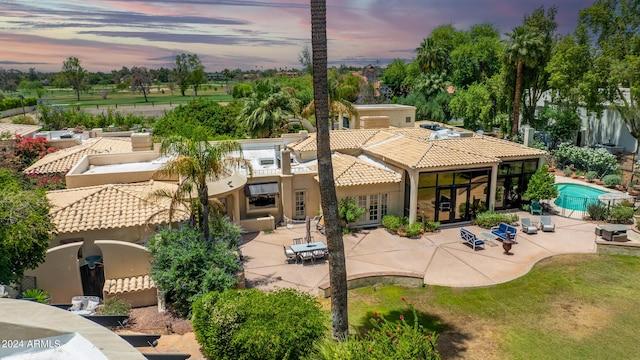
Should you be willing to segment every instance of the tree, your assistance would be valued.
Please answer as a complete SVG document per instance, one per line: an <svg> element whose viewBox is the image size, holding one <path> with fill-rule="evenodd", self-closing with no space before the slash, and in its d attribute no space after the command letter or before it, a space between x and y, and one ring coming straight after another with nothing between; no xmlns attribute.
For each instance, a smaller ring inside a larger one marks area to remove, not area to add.
<svg viewBox="0 0 640 360"><path fill-rule="evenodd" d="M188 54L188 79L189 83L193 86L195 96L198 97L198 90L201 84L207 83L207 77L202 64L197 54Z"/></svg>
<svg viewBox="0 0 640 360"><path fill-rule="evenodd" d="M254 137L267 138L271 137L285 127L291 117L299 114L299 101L287 91L279 91L269 95L266 99L258 100L254 93L252 97L247 100L239 118L243 119L250 135Z"/></svg>
<svg viewBox="0 0 640 360"><path fill-rule="evenodd" d="M182 316L187 317L191 310L192 303L199 297L211 291L223 291L237 285L236 273L243 269L234 247L229 241L230 236L237 245L240 235L240 229L230 223L227 228L230 232L226 231L218 232L212 229L212 235L217 239L228 239L216 241L202 240L200 232L196 229L185 227L178 229L164 229L148 240L148 247L152 255L150 274L159 288L163 290L169 306ZM223 219L227 224L229 220Z"/></svg>
<svg viewBox="0 0 640 360"><path fill-rule="evenodd" d="M394 97L399 96L406 96L409 91L407 84L405 80L407 76L407 66L405 62L401 59L394 59L387 67L383 72L382 82L389 87Z"/></svg>
<svg viewBox="0 0 640 360"><path fill-rule="evenodd" d="M145 102L148 102L147 95L149 93L151 84L151 76L146 67L134 67L132 70L131 80L130 84L132 91L138 91L144 94Z"/></svg>
<svg viewBox="0 0 640 360"><path fill-rule="evenodd" d="M509 40L505 52L505 59L507 64L511 65L515 64L516 68L516 72L515 91L513 105L513 113L511 131L511 136L515 136L518 132L518 127L520 112L522 83L524 70L525 65L530 66L534 66L538 60L538 50L542 45L542 39L539 34L534 32L525 26L520 26L513 29L512 33L507 34Z"/></svg>
<svg viewBox="0 0 640 360"><path fill-rule="evenodd" d="M180 181L176 192L177 196L172 197L172 203L179 202L193 190L197 193L197 198L199 202L197 209L192 209L196 214L198 228L202 231L203 239L210 240L209 224L210 204L208 186L208 181L217 181L227 176L231 168L243 165L251 174L252 170L251 163L242 156L242 147L238 142L227 140L210 143L201 138L185 138L173 136L162 140L161 151L164 155L169 155L173 157L171 161L167 162L160 171L161 174L172 175L179 175Z"/></svg>
<svg viewBox="0 0 640 360"><path fill-rule="evenodd" d="M80 64L80 60L75 57L69 57L63 63L61 74L60 74L66 83L72 87L76 93L78 102L80 99L80 92L85 88L87 80L87 72Z"/></svg>
<svg viewBox="0 0 640 360"><path fill-rule="evenodd" d="M28 269L34 269L45 260L46 252L55 233L55 226L51 223L49 215L50 205L43 190L33 191L26 191L21 189L17 181L13 179L10 171L2 169L0 173L0 284L9 284L20 281L23 277L24 271Z"/></svg>
<svg viewBox="0 0 640 360"><path fill-rule="evenodd" d="M529 181L527 189L523 195L525 197L529 199L542 200L547 200L555 198L558 196L558 191L556 186L554 186L555 182L555 176L553 173L549 173L547 164L544 164L538 168Z"/></svg>
<svg viewBox="0 0 640 360"><path fill-rule="evenodd" d="M317 138L317 149L319 183L322 209L325 220L325 231L329 255L329 272L331 288L332 332L333 339L344 340L348 334L348 305L345 257L341 228L338 213L338 205L335 187L331 154L328 118L329 114L329 103L327 73L327 47L326 24L326 0L311 0L311 21L313 69L313 82L316 124L318 129Z"/></svg>
<svg viewBox="0 0 640 360"><path fill-rule="evenodd" d="M302 71L307 74L311 74L312 76L313 67L311 55L311 51L308 45L306 43L298 56L298 60L302 67Z"/></svg>
<svg viewBox="0 0 640 360"><path fill-rule="evenodd" d="M180 89L182 96L185 96L185 92L189 85L189 72L188 59L189 59L187 54L183 53L179 55L176 55L174 67L173 72L172 70L173 79Z"/></svg>
<svg viewBox="0 0 640 360"><path fill-rule="evenodd" d="M640 42L640 17L637 0L598 0L590 7L581 10L576 33L579 45L588 46L592 55L589 68L583 75L580 82L581 98L588 110L600 112L605 108L610 106L617 110L634 138L640 142L640 107L638 103L640 96Z"/></svg>

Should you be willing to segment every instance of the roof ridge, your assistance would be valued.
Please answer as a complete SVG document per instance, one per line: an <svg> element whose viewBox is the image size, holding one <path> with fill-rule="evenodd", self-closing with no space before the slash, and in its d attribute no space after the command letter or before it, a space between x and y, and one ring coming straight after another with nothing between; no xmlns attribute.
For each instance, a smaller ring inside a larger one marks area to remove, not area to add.
<svg viewBox="0 0 640 360"><path fill-rule="evenodd" d="M428 147L423 153L421 157L412 165L410 165L414 168L416 168L418 164L422 161L433 148L434 147L434 143L433 142L429 142L428 144L427 142ZM418 141L418 140L407 138L407 140Z"/></svg>
<svg viewBox="0 0 640 360"><path fill-rule="evenodd" d="M344 175L347 171L348 170L353 166L353 162L344 168L338 175L334 174L334 180L339 178ZM337 157L343 157L343 159L348 160L344 155L338 152L334 153L339 156ZM333 160L332 161L333 163Z"/></svg>
<svg viewBox="0 0 640 360"><path fill-rule="evenodd" d="M96 191L89 194L77 200L70 203L63 207L61 207L55 211L51 213L51 217L61 211L71 207L83 200L93 196L98 193L108 189L108 185L100 185L94 187L98 188ZM75 189L68 189L71 190L77 190Z"/></svg>

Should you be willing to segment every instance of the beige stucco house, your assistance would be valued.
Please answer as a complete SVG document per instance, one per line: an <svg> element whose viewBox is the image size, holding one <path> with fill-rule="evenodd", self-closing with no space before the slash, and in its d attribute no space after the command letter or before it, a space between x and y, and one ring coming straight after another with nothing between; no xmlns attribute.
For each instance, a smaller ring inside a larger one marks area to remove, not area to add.
<svg viewBox="0 0 640 360"><path fill-rule="evenodd" d="M517 207L532 175L543 161L546 152L453 127L437 132L414 126L409 127L387 127L379 129L348 129L331 131L330 136L336 190L339 199L351 195L366 212L353 226L379 226L385 214L407 216L411 222L422 219L449 223L469 221L476 210ZM171 192L179 179L161 178L156 173L167 160L154 151L91 153L84 144L81 150L68 149L65 156L41 162L33 171L60 162L57 168L71 167L66 176L68 189L50 192L48 196L54 206L51 215L59 231L43 265L27 274L37 278L37 286L50 292L55 302L67 302L71 296L101 291L106 298L116 293L126 294L139 305L155 302L155 286L148 276L149 254L143 244L161 226L168 223L168 203L148 196L159 188ZM316 216L321 212L316 153L316 134L303 131L297 134L285 134L281 138L241 140L242 155L252 163L252 173L244 168L229 169L226 177L209 183L209 196L222 202L229 219L248 231L259 231ZM186 220L186 212L171 219L177 221ZM82 157L70 158L79 151L86 151ZM97 267L103 274L91 272Z"/></svg>

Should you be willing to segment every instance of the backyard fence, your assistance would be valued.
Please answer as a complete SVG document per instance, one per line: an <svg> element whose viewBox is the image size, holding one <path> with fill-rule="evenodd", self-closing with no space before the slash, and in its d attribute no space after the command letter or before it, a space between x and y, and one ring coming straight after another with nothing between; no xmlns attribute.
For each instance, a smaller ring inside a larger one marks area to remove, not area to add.
<svg viewBox="0 0 640 360"><path fill-rule="evenodd" d="M589 215L588 209L590 204L600 204L605 206L607 212L615 205L623 201L627 201L629 200L624 198L616 199L611 199L603 201L595 197L569 196L569 195L560 194L552 204L555 205L555 209L558 213L557 215L564 217L578 219L584 219L585 216Z"/></svg>

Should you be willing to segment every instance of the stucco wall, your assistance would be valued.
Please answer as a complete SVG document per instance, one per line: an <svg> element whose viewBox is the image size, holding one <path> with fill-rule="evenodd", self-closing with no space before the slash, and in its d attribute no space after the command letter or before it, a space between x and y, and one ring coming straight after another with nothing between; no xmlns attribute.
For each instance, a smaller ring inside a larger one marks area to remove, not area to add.
<svg viewBox="0 0 640 360"><path fill-rule="evenodd" d="M116 239L133 243L143 242L156 231L155 226L151 225L150 227L144 226L120 228L118 229L107 229L68 233L59 234L51 243L50 247L54 247L60 245L61 240L74 239L90 240L111 239Z"/></svg>
<svg viewBox="0 0 640 360"><path fill-rule="evenodd" d="M129 277L149 274L150 268L151 254L147 248L136 244L113 240L98 240L94 243L101 251L103 259L104 271L105 279L113 279Z"/></svg>
<svg viewBox="0 0 640 360"><path fill-rule="evenodd" d="M382 104L378 105L356 105L357 114L350 122L350 126L353 130L359 128L361 123L361 117L389 116L389 126L398 127L415 127L415 116L416 108L412 106L408 106L393 104ZM406 121L407 117L411 118L409 122Z"/></svg>
<svg viewBox="0 0 640 360"><path fill-rule="evenodd" d="M403 182L398 183L388 184L374 184L363 186L359 186L339 187L336 189L338 200L349 196L354 197L357 204L358 196L364 195L368 197L371 195L388 194L388 208L387 213L399 216L403 216L404 193ZM381 223L381 216L376 221L370 221L368 218L368 208L366 212L360 220L349 226L355 226ZM380 202L377 207L380 208Z"/></svg>
<svg viewBox="0 0 640 360"><path fill-rule="evenodd" d="M83 295L83 291L79 268L78 251L83 244L81 243L73 243L64 245L48 250L46 255L45 262L35 269L26 271L24 275L36 277L36 284L38 288L46 291L50 294L52 303L70 303L72 296Z"/></svg>

